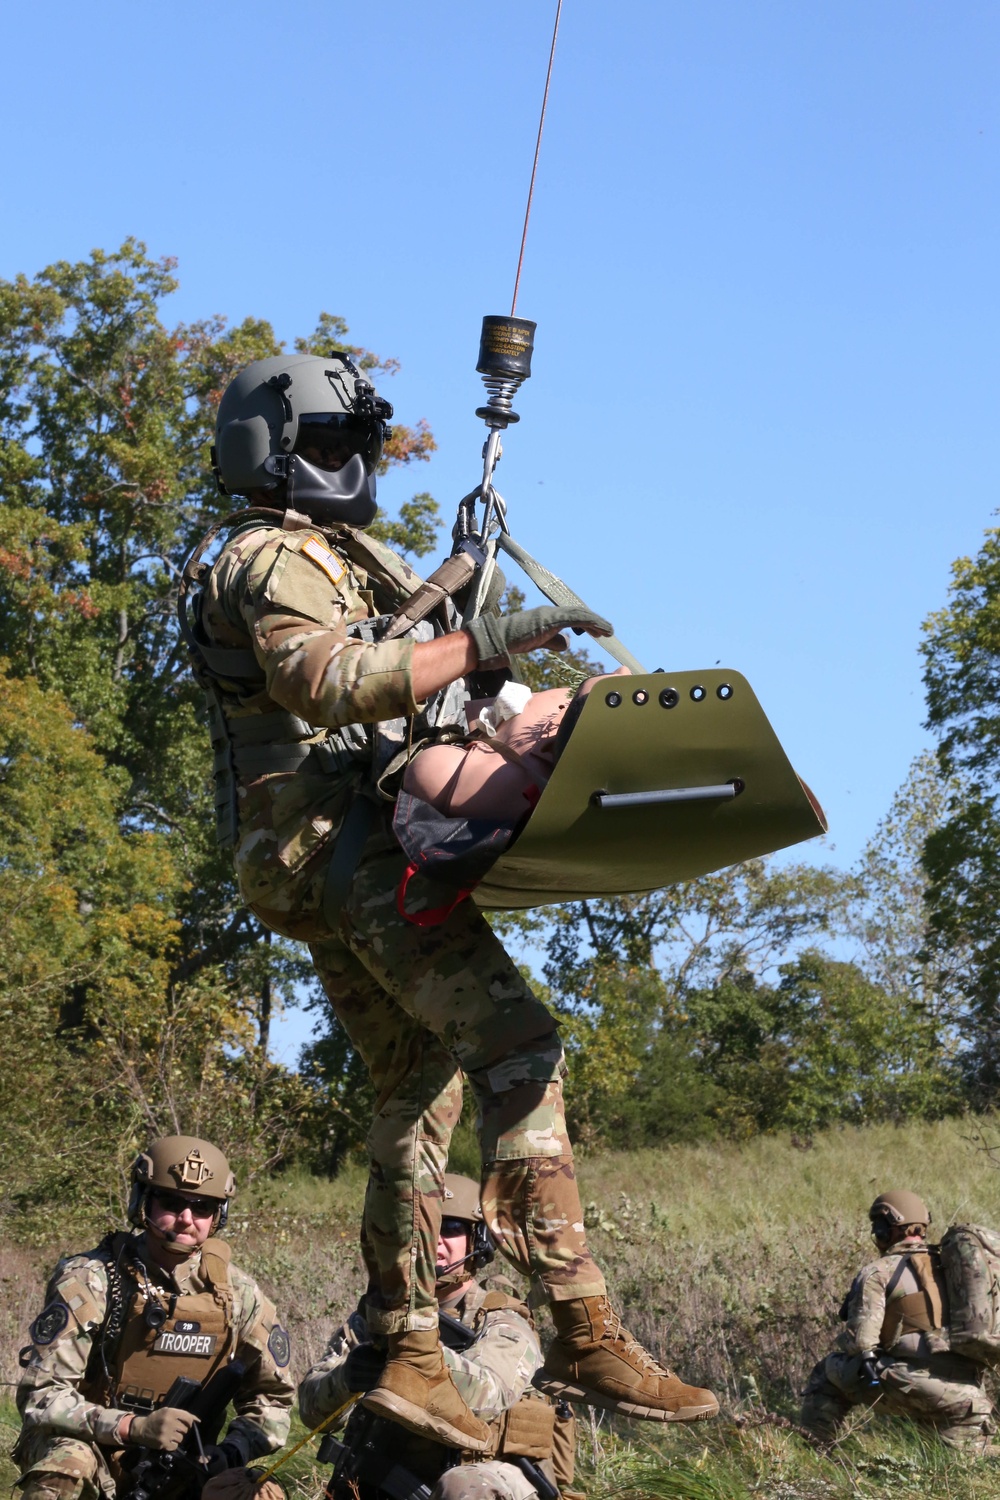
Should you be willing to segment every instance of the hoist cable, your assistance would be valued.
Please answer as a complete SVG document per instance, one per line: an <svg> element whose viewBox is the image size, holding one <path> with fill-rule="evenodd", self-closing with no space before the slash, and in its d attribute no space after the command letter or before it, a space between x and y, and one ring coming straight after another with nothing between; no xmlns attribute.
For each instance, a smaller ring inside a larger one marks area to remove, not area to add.
<svg viewBox="0 0 1000 1500"><path fill-rule="evenodd" d="M544 124L562 6L562 0L557 0L557 5L538 129L521 242L511 308L511 318L515 315L523 261Z"/></svg>

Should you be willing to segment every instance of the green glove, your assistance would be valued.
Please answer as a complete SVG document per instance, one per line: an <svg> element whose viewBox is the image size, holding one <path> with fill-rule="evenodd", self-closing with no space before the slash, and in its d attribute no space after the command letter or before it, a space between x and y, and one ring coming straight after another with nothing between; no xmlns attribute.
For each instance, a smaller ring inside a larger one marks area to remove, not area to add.
<svg viewBox="0 0 1000 1500"><path fill-rule="evenodd" d="M598 635L611 635L614 629L610 622L582 606L544 606L507 615L481 615L463 627L472 637L478 653L478 666L488 670L509 664L510 657L552 642L552 638L564 626Z"/></svg>
<svg viewBox="0 0 1000 1500"><path fill-rule="evenodd" d="M169 1452L176 1451L190 1430L199 1420L198 1416L179 1408L162 1407L147 1415L133 1417L126 1440L128 1444Z"/></svg>

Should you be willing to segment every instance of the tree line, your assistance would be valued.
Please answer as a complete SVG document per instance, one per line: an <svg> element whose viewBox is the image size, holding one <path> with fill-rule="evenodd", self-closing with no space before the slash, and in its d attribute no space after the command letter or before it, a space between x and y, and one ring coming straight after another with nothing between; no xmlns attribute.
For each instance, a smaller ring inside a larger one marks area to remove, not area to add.
<svg viewBox="0 0 1000 1500"><path fill-rule="evenodd" d="M0 1007L8 1059L0 1083L6 1149L0 1155L0 1201L12 1231L31 1235L54 1199L91 1219L117 1206L104 1200L121 1166L149 1133L183 1128L208 1134L232 1151L244 1178L299 1163L329 1173L361 1147L369 1106L364 1070L330 1016L301 948L269 934L241 904L227 856L215 849L208 731L175 622L178 570L196 539L233 504L215 492L208 455L216 405L230 377L247 362L282 349L266 319L169 325L164 304L176 286L175 267L132 239L117 249L0 283ZM760 860L646 897L584 902L496 918L496 926L531 958L539 986L561 1018L570 1061L572 1125L584 1145L681 1140L786 1128L805 1134L838 1121L931 1116L995 1103L1000 1087L1000 1051L995 1024L1000 968L995 916L1000 860L1000 532L989 530L978 558L956 562L948 604L924 625L928 722L939 737L939 754L918 760L854 871ZM440 524L435 500L422 491L377 525L382 537L415 559L436 549ZM306 1003L315 1010L316 1036L295 1070L275 1065L267 1051L276 1007ZM344 319L325 312L293 346L304 353L344 349L381 379L397 365L349 341ZM419 464L436 446L428 425L395 425L385 467ZM538 686L559 670L544 658L534 665Z"/></svg>

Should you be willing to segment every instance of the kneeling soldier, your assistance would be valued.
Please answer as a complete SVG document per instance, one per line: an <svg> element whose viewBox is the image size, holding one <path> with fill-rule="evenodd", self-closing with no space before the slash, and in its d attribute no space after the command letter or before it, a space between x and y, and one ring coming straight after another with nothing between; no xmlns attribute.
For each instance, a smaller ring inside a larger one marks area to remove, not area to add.
<svg viewBox="0 0 1000 1500"><path fill-rule="evenodd" d="M45 1305L30 1327L32 1344L22 1351L23 1375L16 1394L23 1425L15 1450L24 1500L91 1500L100 1493L111 1498L129 1488L129 1450L139 1448L172 1454L193 1437L205 1476L241 1466L282 1446L288 1434L293 1390L287 1371L290 1353L288 1335L277 1322L275 1308L250 1277L230 1264L230 1246L213 1235L224 1226L235 1182L225 1156L212 1145L185 1135L158 1139L133 1163L128 1217L137 1232L112 1232L92 1251L61 1260L48 1286ZM202 1385L235 1358L244 1366L233 1400L235 1415L221 1444L198 1444L197 1416L164 1401L178 1376Z"/></svg>
<svg viewBox="0 0 1000 1500"><path fill-rule="evenodd" d="M879 1195L868 1212L880 1257L860 1270L840 1311L847 1328L839 1337L840 1351L831 1353L814 1368L805 1391L800 1422L822 1441L833 1441L853 1405L876 1405L881 1414L901 1415L930 1428L949 1446L973 1452L986 1452L993 1427L990 1417L993 1405L983 1389L983 1368L967 1358L949 1352L947 1296L936 1247L925 1242L930 1215L922 1200L911 1192L895 1191Z"/></svg>
<svg viewBox="0 0 1000 1500"><path fill-rule="evenodd" d="M391 1404L356 1411L350 1421L327 1495L336 1500L355 1494L362 1500L380 1500L403 1493L443 1500L549 1500L571 1494L575 1437L574 1417L568 1405L555 1405L530 1385L543 1360L529 1311L515 1296L479 1285L473 1274L493 1259L493 1245L483 1219L476 1182L447 1173L441 1230L437 1251L437 1290L444 1358L452 1378L469 1408L491 1429L488 1454L463 1459L443 1435L440 1443L415 1435L394 1423ZM376 1387L387 1355L372 1344L362 1304L334 1334L324 1356L298 1388L300 1413L307 1426L315 1427L358 1395Z"/></svg>

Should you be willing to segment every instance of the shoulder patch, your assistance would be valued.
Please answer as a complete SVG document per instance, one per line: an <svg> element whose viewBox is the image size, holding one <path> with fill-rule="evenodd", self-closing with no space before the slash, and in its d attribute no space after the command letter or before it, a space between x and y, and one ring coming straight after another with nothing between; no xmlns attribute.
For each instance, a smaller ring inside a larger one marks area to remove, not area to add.
<svg viewBox="0 0 1000 1500"><path fill-rule="evenodd" d="M267 1346L276 1366L281 1370L289 1364L291 1351L289 1334L280 1325L276 1324L272 1327L268 1338Z"/></svg>
<svg viewBox="0 0 1000 1500"><path fill-rule="evenodd" d="M342 561L325 544L317 535L311 534L301 546L299 550L322 570L334 584L339 584L348 571Z"/></svg>
<svg viewBox="0 0 1000 1500"><path fill-rule="evenodd" d="M61 1299L57 1299L46 1306L30 1325L29 1332L33 1343L39 1346L48 1346L61 1334L68 1324L70 1313L69 1307Z"/></svg>

